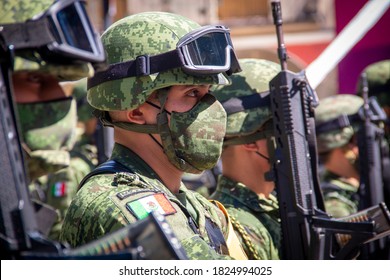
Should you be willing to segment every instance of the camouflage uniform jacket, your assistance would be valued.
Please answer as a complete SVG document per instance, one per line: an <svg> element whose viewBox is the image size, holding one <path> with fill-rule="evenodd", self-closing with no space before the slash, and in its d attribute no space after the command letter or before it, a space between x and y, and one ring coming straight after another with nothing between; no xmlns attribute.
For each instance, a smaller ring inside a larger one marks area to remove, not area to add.
<svg viewBox="0 0 390 280"><path fill-rule="evenodd" d="M220 210L199 194L190 191L182 184L178 194L174 194L162 184L158 176L144 161L133 152L125 147L116 143L113 150L111 158L129 169L129 172L120 172L113 174L99 174L92 177L80 188L67 213L61 233L61 240L67 242L72 246L78 246L96 239L110 232L116 231L126 225L131 224L147 216L153 206L158 208L162 212L186 251L187 255L190 259L232 259L227 256L219 254L210 246L210 240L206 226L206 219L210 219L215 227L222 231L225 239L227 234L226 218Z"/></svg>
<svg viewBox="0 0 390 280"><path fill-rule="evenodd" d="M251 259L279 259L278 248L280 248L281 238L281 233L278 204L276 199L272 194L268 200L261 197L240 183L235 182L221 175L218 180L217 188L215 192L211 195L210 199L214 199L219 201L224 205L232 219L233 226L250 260Z"/></svg>
<svg viewBox="0 0 390 280"><path fill-rule="evenodd" d="M51 174L42 176L31 182L29 185L30 192L33 198L50 206L56 210L58 216L57 220L54 224L49 233L49 238L53 240L58 240L59 238L61 228L66 212L72 200L77 192L78 186L81 180L95 167L84 152L80 150L76 153L75 151L71 152L71 157L69 166Z"/></svg>
<svg viewBox="0 0 390 280"><path fill-rule="evenodd" d="M350 215L358 211L358 185L356 186L347 181L347 179L339 176L329 171L325 171L321 179L321 186L323 193L326 211L334 217L342 217Z"/></svg>

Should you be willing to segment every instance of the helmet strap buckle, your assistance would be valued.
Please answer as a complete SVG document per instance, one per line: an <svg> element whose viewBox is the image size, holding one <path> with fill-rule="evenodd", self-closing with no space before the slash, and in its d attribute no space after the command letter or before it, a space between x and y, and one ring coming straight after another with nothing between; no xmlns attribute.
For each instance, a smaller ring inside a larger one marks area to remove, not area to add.
<svg viewBox="0 0 390 280"><path fill-rule="evenodd" d="M150 75L150 59L149 55L143 55L136 57L135 61L136 67L136 75L139 76L143 76Z"/></svg>

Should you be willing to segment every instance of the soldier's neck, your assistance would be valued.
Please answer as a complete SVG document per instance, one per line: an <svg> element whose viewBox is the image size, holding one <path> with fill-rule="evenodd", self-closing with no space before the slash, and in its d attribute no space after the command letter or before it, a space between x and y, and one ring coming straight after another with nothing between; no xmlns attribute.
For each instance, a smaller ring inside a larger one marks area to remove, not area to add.
<svg viewBox="0 0 390 280"><path fill-rule="evenodd" d="M154 171L159 177L164 185L173 193L177 193L181 185L181 179L183 172L179 170L171 164L160 146L155 143L151 137L147 134L138 133L130 131L125 131L126 137L123 137L120 133L115 135L115 142L123 145L129 148L145 161Z"/></svg>

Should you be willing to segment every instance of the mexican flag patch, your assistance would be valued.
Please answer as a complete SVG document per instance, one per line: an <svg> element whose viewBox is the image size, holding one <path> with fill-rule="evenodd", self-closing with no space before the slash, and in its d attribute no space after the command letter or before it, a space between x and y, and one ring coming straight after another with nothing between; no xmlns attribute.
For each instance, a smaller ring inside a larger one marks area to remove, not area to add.
<svg viewBox="0 0 390 280"><path fill-rule="evenodd" d="M52 195L55 197L61 197L65 195L66 193L66 182L56 182L52 187Z"/></svg>
<svg viewBox="0 0 390 280"><path fill-rule="evenodd" d="M147 217L149 213L153 211L157 211L163 215L169 215L177 212L170 202L162 192L155 194L143 197L135 201L129 202L126 205L127 209L135 215L139 219L143 219Z"/></svg>

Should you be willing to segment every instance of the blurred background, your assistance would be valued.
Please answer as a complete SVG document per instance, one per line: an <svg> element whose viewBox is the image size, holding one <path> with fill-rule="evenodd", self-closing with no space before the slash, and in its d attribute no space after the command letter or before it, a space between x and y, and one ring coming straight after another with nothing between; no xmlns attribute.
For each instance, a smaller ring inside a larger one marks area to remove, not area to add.
<svg viewBox="0 0 390 280"><path fill-rule="evenodd" d="M115 21L128 15L146 11L165 11L180 14L196 21L202 25L213 24L222 24L230 28L234 46L239 58L251 57L268 59L279 63L276 52L277 42L272 16L270 0L198 0L194 1L184 0L87 0L87 10L97 31L102 32ZM290 59L288 69L296 72L305 68L318 57L321 53L369 0L356 0L352 1L338 0L281 0L282 8L284 39ZM329 73L316 89L320 99L326 96L341 93L354 93L360 73L367 65L380 60L390 58L390 13L388 9L376 24L348 53L335 69Z"/></svg>

